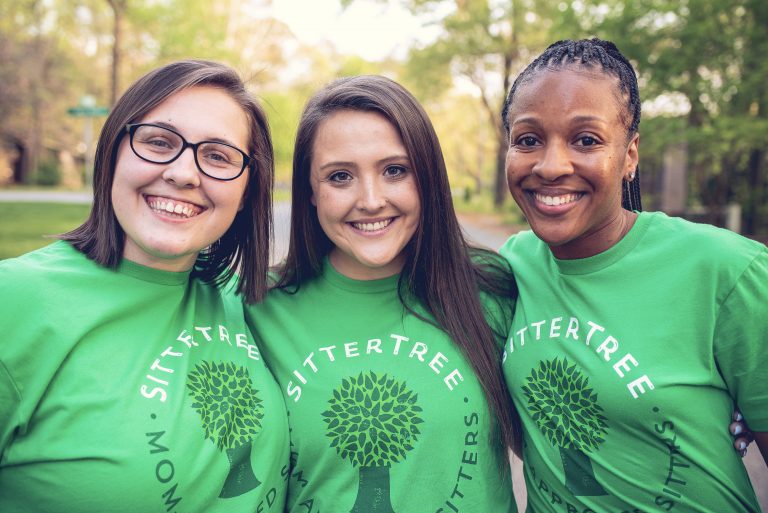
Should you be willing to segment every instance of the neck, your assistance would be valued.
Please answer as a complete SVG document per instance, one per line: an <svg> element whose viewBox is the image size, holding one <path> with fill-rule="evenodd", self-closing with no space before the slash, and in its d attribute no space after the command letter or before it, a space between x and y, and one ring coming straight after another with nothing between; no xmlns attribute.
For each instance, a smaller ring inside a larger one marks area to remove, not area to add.
<svg viewBox="0 0 768 513"><path fill-rule="evenodd" d="M550 246L550 249L555 257L562 260L587 258L603 252L613 247L627 235L637 219L637 213L622 209L618 214L604 225L593 232L578 239L559 246Z"/></svg>

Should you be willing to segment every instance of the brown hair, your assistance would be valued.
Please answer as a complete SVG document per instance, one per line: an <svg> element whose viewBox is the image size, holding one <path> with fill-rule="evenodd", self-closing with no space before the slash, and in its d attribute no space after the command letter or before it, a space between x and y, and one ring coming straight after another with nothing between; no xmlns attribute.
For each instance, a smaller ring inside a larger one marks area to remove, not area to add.
<svg viewBox="0 0 768 513"><path fill-rule="evenodd" d="M243 199L244 208L238 212L232 224L220 239L199 254L192 274L217 287L228 281L237 269L240 277L237 292L243 295L246 302L254 302L263 298L267 288L267 276L272 228L272 189L274 178L273 148L265 113L234 70L222 64L199 60L185 60L166 65L150 72L131 85L116 103L101 132L96 149L94 172L94 197L92 209L88 218L81 226L60 236L86 255L103 266L114 268L121 262L125 235L115 216L111 200L111 193L118 150L127 124L136 122L172 95L184 89L197 86L210 86L218 88L230 95L242 108L249 122L249 146L247 150L252 159L248 169L248 182Z"/></svg>
<svg viewBox="0 0 768 513"><path fill-rule="evenodd" d="M517 289L508 264L499 256L489 251L469 247L464 239L453 208L446 168L438 139L428 116L416 99L396 82L380 76L358 76L334 81L315 94L306 105L297 132L293 163L291 231L288 255L280 271L277 287L297 291L302 283L320 274L325 256L332 250L333 244L323 231L311 201L310 171L313 145L320 123L338 110L369 111L383 115L397 130L407 151L416 179L422 214L417 229L406 249L408 255L399 279L398 292L401 302L408 311L446 332L470 363L483 389L491 411L496 416L504 442L512 446L517 438L519 422L501 371L499 338L505 338ZM498 309L495 316L485 311L480 298L481 293L495 303L489 309ZM433 319L422 316L414 309L419 304ZM487 317L493 317L496 322L490 327Z"/></svg>

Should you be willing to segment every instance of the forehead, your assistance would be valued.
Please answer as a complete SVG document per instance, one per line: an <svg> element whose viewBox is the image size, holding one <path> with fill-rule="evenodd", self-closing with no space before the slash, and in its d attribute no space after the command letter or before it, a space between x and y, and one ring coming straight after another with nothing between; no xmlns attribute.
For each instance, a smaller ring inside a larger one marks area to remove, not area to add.
<svg viewBox="0 0 768 513"><path fill-rule="evenodd" d="M370 154L377 154L381 152L405 152L402 140L395 126L383 115L374 111L366 111L345 109L333 112L320 122L317 127L313 143L313 155L317 158L335 156L340 153L353 157L363 158Z"/></svg>
<svg viewBox="0 0 768 513"><path fill-rule="evenodd" d="M184 137L194 141L209 139L220 139L232 142L236 145L243 147L247 146L250 130L248 116L243 107L226 91L216 86L194 86L178 91L168 97L142 117L142 122L168 124L178 130Z"/></svg>
<svg viewBox="0 0 768 513"><path fill-rule="evenodd" d="M605 72L599 66L594 68L574 67L565 67L557 69L544 69L536 71L520 85L510 105L508 118L511 123L514 118L526 113L547 113L555 115L578 112L595 114L608 119L620 121L621 116L626 107L626 101L622 95L618 78Z"/></svg>

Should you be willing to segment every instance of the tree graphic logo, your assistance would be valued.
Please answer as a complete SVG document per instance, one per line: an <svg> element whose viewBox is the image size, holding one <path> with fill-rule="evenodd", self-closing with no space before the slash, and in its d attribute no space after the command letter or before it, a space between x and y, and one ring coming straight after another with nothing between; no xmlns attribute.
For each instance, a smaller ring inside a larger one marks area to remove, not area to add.
<svg viewBox="0 0 768 513"><path fill-rule="evenodd" d="M261 421L264 417L263 404L252 384L247 368L229 362L216 364L204 361L191 370L187 377L187 386L193 401L192 406L200 416L205 437L213 442L217 449L226 452L229 461L230 471L221 490L219 497L224 498L235 497L254 489L261 484L254 474L250 461L250 456L252 443L261 428Z"/></svg>
<svg viewBox="0 0 768 513"><path fill-rule="evenodd" d="M608 495L596 479L588 453L599 448L604 439L608 426L606 417L602 415L603 409L597 402L597 394L588 385L588 379L580 372L575 364L570 364L566 358L539 362L538 368L534 368L522 388L528 399L527 406L540 431L547 437L551 444L559 448L563 464L566 487L577 496L587 496Z"/></svg>
<svg viewBox="0 0 768 513"><path fill-rule="evenodd" d="M327 436L331 439L330 447L335 448L338 454L359 469L359 484L357 498L350 513L394 513L390 498L390 467L405 459L407 452L413 449L420 433L419 426L423 421L420 416L422 409L417 403L417 394L409 390L404 382L399 382L385 374L378 376L373 371L344 379L328 401L330 407L322 414L327 426Z"/></svg>

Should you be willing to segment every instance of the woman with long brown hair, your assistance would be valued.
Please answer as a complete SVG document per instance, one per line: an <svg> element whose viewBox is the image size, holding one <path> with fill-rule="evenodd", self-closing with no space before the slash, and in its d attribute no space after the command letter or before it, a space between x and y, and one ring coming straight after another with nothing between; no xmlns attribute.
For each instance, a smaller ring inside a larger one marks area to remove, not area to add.
<svg viewBox="0 0 768 513"><path fill-rule="evenodd" d="M252 327L286 399L291 430L292 456L287 511L381 512L404 511L515 511L506 444L512 444L515 414L501 379L499 360L517 290L508 267L496 254L467 246L453 210L445 165L437 137L425 112L412 95L397 83L377 75L338 79L315 94L304 109L297 135L293 169L291 238L287 259L277 272L277 283L264 302L249 309Z"/></svg>

